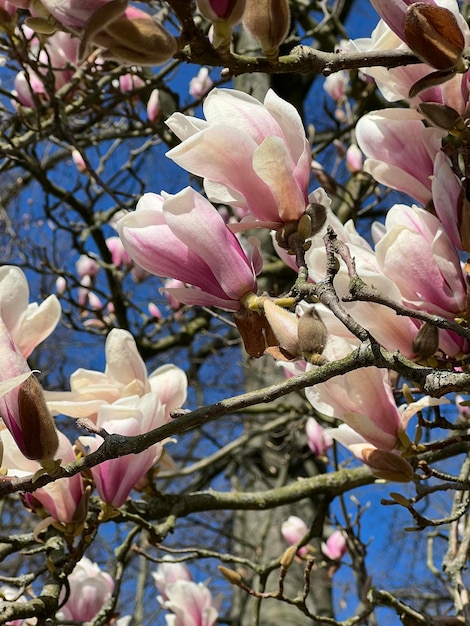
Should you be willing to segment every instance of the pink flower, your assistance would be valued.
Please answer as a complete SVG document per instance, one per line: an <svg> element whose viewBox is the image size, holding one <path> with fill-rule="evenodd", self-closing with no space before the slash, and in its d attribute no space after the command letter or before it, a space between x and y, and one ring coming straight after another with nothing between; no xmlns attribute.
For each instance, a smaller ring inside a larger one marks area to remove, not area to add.
<svg viewBox="0 0 470 626"><path fill-rule="evenodd" d="M306 426L306 433L309 447L315 456L325 456L328 449L332 446L333 443L332 439L318 423L314 418L310 417L307 421Z"/></svg>
<svg viewBox="0 0 470 626"><path fill-rule="evenodd" d="M367 158L364 164L364 170L373 176L378 182L408 194L425 206L431 199L431 182L436 154L440 151L443 137L448 133L438 128L428 128L424 126L421 115L413 109L386 109L371 113L361 117L356 127L356 135L359 146Z"/></svg>
<svg viewBox="0 0 470 626"><path fill-rule="evenodd" d="M306 390L306 395L311 404L322 414L342 420L374 446L381 450L392 450L397 445L399 432L403 427L400 413L396 406L392 388L388 381L388 371L373 367L359 369L334 378Z"/></svg>
<svg viewBox="0 0 470 626"><path fill-rule="evenodd" d="M132 260L127 252L124 247L120 238L116 236L112 237L108 237L106 240L106 244L111 254L112 258L112 262L116 267L120 268L132 265Z"/></svg>
<svg viewBox="0 0 470 626"><path fill-rule="evenodd" d="M187 383L186 375L181 369L171 364L167 364L158 368L149 376L144 362L138 352L135 341L130 333L122 329L112 329L108 335L105 346L106 358L106 367L104 372L82 369L75 370L70 379L71 391L59 392L45 391L46 400L51 411L74 417L88 417L94 420L101 406L111 404L122 398L135 395L140 396L150 392L156 393L165 408L165 420L169 420L169 414L171 410L182 405L186 399Z"/></svg>
<svg viewBox="0 0 470 626"><path fill-rule="evenodd" d="M207 122L177 113L173 114L167 121L168 126L182 140L181 144L168 152L167 156L192 173L204 177L205 191L211 200L249 211L253 218L275 228L284 222L299 219L305 211L307 203L307 191L310 174L310 148L305 135L301 119L294 107L281 99L271 89L267 94L263 104L245 93L233 90L213 89L202 105Z"/></svg>
<svg viewBox="0 0 470 626"><path fill-rule="evenodd" d="M212 88L213 82L210 77L208 68L202 67L199 71L197 75L190 80L189 88L189 92L191 96L197 99L201 98Z"/></svg>
<svg viewBox="0 0 470 626"><path fill-rule="evenodd" d="M169 599L165 589L179 580L192 581L193 579L190 570L185 564L177 562L165 561L158 565L156 572L152 573L157 589L161 596L161 600L165 601Z"/></svg>
<svg viewBox="0 0 470 626"><path fill-rule="evenodd" d="M22 270L14 266L5 265L0 268L0 315L10 334L13 341L22 354L24 358L28 358L34 348L53 332L61 316L61 307L56 295L49 295L41 304L33 303L29 304L29 288L27 280Z"/></svg>
<svg viewBox="0 0 470 626"><path fill-rule="evenodd" d="M327 541L322 543L321 548L324 555L331 560L339 560L346 554L347 550L347 546L345 537L341 531L337 530L329 537Z"/></svg>
<svg viewBox="0 0 470 626"><path fill-rule="evenodd" d="M432 178L432 191L433 203L436 214L442 223L453 244L459 249L470 251L470 226L468 216L468 205L466 199L463 198L463 190L461 182L452 169L450 162L443 152L438 152L434 162L434 175Z"/></svg>
<svg viewBox="0 0 470 626"><path fill-rule="evenodd" d="M174 614L166 617L167 626L215 626L218 616L218 609L214 606L210 590L202 583L197 583L185 580L178 580L172 584L166 586L167 600L158 599L163 607Z"/></svg>
<svg viewBox="0 0 470 626"><path fill-rule="evenodd" d="M289 545L294 545L301 541L308 531L308 527L302 519L296 516L290 516L281 526L281 533L283 537ZM308 544L298 549L297 553L301 556L308 553L309 549Z"/></svg>
<svg viewBox="0 0 470 626"><path fill-rule="evenodd" d="M376 226L376 252L377 260L383 271L398 287L406 304L414 308L451 319L467 309L466 285L457 251L437 218L423 209L401 205L395 205L388 212L384 228ZM454 355L464 348L462 339L440 331L441 347L447 354Z"/></svg>
<svg viewBox="0 0 470 626"><path fill-rule="evenodd" d="M105 461L90 469L98 492L103 501L115 507L121 506L126 500L131 490L144 478L147 473L158 461L163 453L163 443L158 443L135 455L129 455ZM148 393L143 396L129 396L116 401L112 404L101 406L96 422L97 428L102 428L108 432L129 436L144 434L164 424L165 420L165 408L155 393ZM80 437L79 441L88 453L96 451L103 441L102 437L97 435Z"/></svg>
<svg viewBox="0 0 470 626"><path fill-rule="evenodd" d="M92 562L86 557L82 557L68 578L70 589L70 594L65 604L60 610L57 616L58 620L73 621L81 623L92 621L106 603L110 598L114 590L114 581L108 573L101 570L97 564ZM61 595L65 596L65 592Z"/></svg>
<svg viewBox="0 0 470 626"><path fill-rule="evenodd" d="M81 521L77 516L81 518L84 512L80 507L84 493L81 476L77 474L69 478L61 478L33 492L24 495L25 501L34 509L43 507L52 518L64 524L70 524ZM34 473L41 469L41 465L37 462L24 457L8 430L2 430L0 434L0 438L3 445L3 457L2 466L8 470L8 476L23 477ZM76 457L72 446L66 436L58 432L59 445L56 455L65 464L75 461Z"/></svg>
<svg viewBox="0 0 470 626"><path fill-rule="evenodd" d="M147 103L147 113L149 121L154 123L158 121L161 113L160 99L159 90L154 88L151 93L149 99Z"/></svg>
<svg viewBox="0 0 470 626"><path fill-rule="evenodd" d="M335 101L340 102L345 98L347 89L350 82L350 76L349 72L345 70L342 70L331 74L325 78L323 87L330 97L334 99Z"/></svg>
<svg viewBox="0 0 470 626"><path fill-rule="evenodd" d="M230 310L239 310L242 297L257 290L255 275L260 268L260 256L250 262L237 239L227 227L215 208L203 197L188 187L174 196L163 198L154 194L146 194L139 200L136 211L125 216L118 223L118 228L123 244L136 263L153 274L177 279L194 286L169 290L179 301L186 304L214 306Z"/></svg>

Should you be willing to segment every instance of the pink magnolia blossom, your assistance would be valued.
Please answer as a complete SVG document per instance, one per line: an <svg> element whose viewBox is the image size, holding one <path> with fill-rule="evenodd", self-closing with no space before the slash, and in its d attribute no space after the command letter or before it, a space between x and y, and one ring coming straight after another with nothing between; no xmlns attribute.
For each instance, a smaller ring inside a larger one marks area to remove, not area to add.
<svg viewBox="0 0 470 626"><path fill-rule="evenodd" d="M344 226L329 208L324 226L312 239L312 245L306 254L306 258L310 279L315 282L321 281L325 276L326 262L326 254L323 239L328 226L332 227L340 240L346 244L355 261L358 274L367 284L372 285L381 293L401 304L403 297L392 279L388 277L379 264L375 254L366 240L358 234L351 219ZM397 316L393 310L378 304L366 302L344 302L343 306L352 317L371 332L374 337L386 348L392 350L398 349L409 358L415 355L412 347L417 331L417 325L411 319L401 316ZM341 336L350 342L353 337L330 311L324 307L316 308L319 313L330 334ZM349 277L345 263L340 261L339 270L335 278L335 288L340 298L345 297L349 292ZM339 358L345 356L348 352L340 353ZM288 262L285 256L281 254L281 258ZM346 350L351 349L349 345Z"/></svg>
<svg viewBox="0 0 470 626"><path fill-rule="evenodd" d="M183 563L168 561L164 561L158 565L157 570L152 575L158 591L163 601L169 600L165 589L179 580L192 581L193 579L189 568Z"/></svg>
<svg viewBox="0 0 470 626"><path fill-rule="evenodd" d="M82 280L86 275L93 279L98 273L100 269L100 267L96 260L88 255L82 254L77 261L75 265L76 270L78 275Z"/></svg>
<svg viewBox="0 0 470 626"><path fill-rule="evenodd" d="M376 226L375 231L377 261L384 272L398 287L406 305L451 319L466 310L466 284L457 251L437 218L423 209L401 205L394 205L389 211L386 218L385 227ZM454 355L465 348L462 338L440 331L440 346L448 354Z"/></svg>
<svg viewBox="0 0 470 626"><path fill-rule="evenodd" d="M34 348L53 332L61 316L61 307L56 295L49 295L41 304L35 303L29 304L29 288L27 280L22 270L14 266L5 265L0 268L0 315L10 334L13 341L24 357L28 358Z"/></svg>
<svg viewBox="0 0 470 626"><path fill-rule="evenodd" d="M310 417L306 423L306 431L308 446L315 456L324 456L333 443L332 439L328 433L318 423L314 418Z"/></svg>
<svg viewBox="0 0 470 626"><path fill-rule="evenodd" d="M346 540L343 534L340 530L336 530L327 540L328 541L322 543L321 547L323 554L332 560L339 560L346 554L347 550L347 545Z"/></svg>
<svg viewBox="0 0 470 626"><path fill-rule="evenodd" d="M176 113L167 120L168 127L182 140L181 144L168 152L167 156L192 173L204 177L204 186L208 197L212 200L248 211L254 219L275 228L284 222L299 219L305 211L307 203L307 191L310 173L310 149L300 117L294 107L280 98L271 89L267 94L263 104L245 93L233 90L213 89L202 104L206 121Z"/></svg>
<svg viewBox="0 0 470 626"><path fill-rule="evenodd" d="M192 97L198 99L202 98L211 88L214 83L210 77L208 68L202 67L199 71L197 75L190 80L189 87L189 92Z"/></svg>
<svg viewBox="0 0 470 626"><path fill-rule="evenodd" d="M291 516L281 524L281 533L286 542L290 545L294 545L301 541L308 531L308 527L302 519L296 516ZM301 556L309 552L309 546L305 545L298 549L297 553Z"/></svg>
<svg viewBox="0 0 470 626"><path fill-rule="evenodd" d="M171 364L160 366L148 377L145 364L138 352L135 341L130 333L122 329L113 329L108 335L105 346L106 358L106 367L104 372L82 369L75 370L70 379L71 391L59 392L44 391L45 397L50 410L54 413L60 413L74 417L88 417L94 420L101 406L111 404L122 398L135 395L142 396L150 392L156 393L165 409L165 419L169 420L169 414L171 410L182 405L186 399L187 377L181 369Z"/></svg>
<svg viewBox="0 0 470 626"><path fill-rule="evenodd" d="M58 622L67 621L74 621L80 623L91 622L110 598L114 590L114 581L108 573L101 570L97 564L92 562L86 557L82 557L68 578L68 582L70 586L70 594L66 602L57 615ZM65 596L64 590L61 596Z"/></svg>
<svg viewBox="0 0 470 626"><path fill-rule="evenodd" d="M166 622L167 626L216 626L218 615L218 611L213 602L210 590L202 583L197 583L185 580L179 580L171 584L166 586L167 601L159 598L162 607L172 612L172 615L166 616Z"/></svg>
<svg viewBox="0 0 470 626"><path fill-rule="evenodd" d="M386 109L379 112L370 113L360 118L356 128L356 137L360 148L367 158L364 164L364 170L373 176L378 182L408 194L425 206L431 199L431 182L436 154L440 151L443 137L448 133L442 129L425 127L420 114L412 109Z"/></svg>
<svg viewBox="0 0 470 626"><path fill-rule="evenodd" d="M452 242L458 249L470 251L470 226L467 215L468 209L463 198L463 190L461 182L452 169L450 162L443 152L438 152L434 162L434 174L432 178L432 189L433 205L437 216L441 222Z"/></svg>
<svg viewBox="0 0 470 626"><path fill-rule="evenodd" d="M147 473L159 460L163 453L163 443L158 443L135 455L129 455L107 460L90 469L98 492L103 501L115 507L121 506L126 500L131 490L144 478ZM165 408L155 393L150 392L142 396L129 396L122 398L111 404L105 404L100 407L96 421L97 427L105 430L109 433L116 433L121 435L132 436L144 434L164 424L165 420ZM91 453L97 450L103 440L99 435L79 437L79 441L87 453Z"/></svg>
<svg viewBox="0 0 470 626"><path fill-rule="evenodd" d="M186 304L214 306L230 310L239 310L242 297L257 290L255 274L261 269L259 254L251 263L236 237L227 227L215 208L201 195L188 187L175 195L164 198L155 194L146 194L139 200L136 211L125 216L118 223L118 229L125 248L137 264L155 275L178 279L197 288L178 288L169 290L179 301Z"/></svg>
<svg viewBox="0 0 470 626"><path fill-rule="evenodd" d="M132 260L128 253L124 247L120 238L116 236L112 237L108 237L106 240L106 245L111 254L112 262L116 267L120 268L124 267L128 267L132 265Z"/></svg>
<svg viewBox="0 0 470 626"><path fill-rule="evenodd" d="M51 460L57 450L58 442L56 433L52 418L46 406L41 387L33 375L26 361L15 345L5 325L0 316L0 351L2 367L0 369L0 416L24 456L28 458L42 461Z"/></svg>
<svg viewBox="0 0 470 626"><path fill-rule="evenodd" d="M81 521L84 512L81 507L84 492L80 473L68 478L62 478L48 484L32 493L25 494L24 499L32 508L37 509L43 507L49 516L64 524L70 524ZM2 466L8 470L7 477L23 477L35 473L42 468L38 462L26 458L21 452L10 433L6 430L1 430L0 437L3 447L3 457ZM63 465L77 460L71 443L64 434L58 432L59 446L57 450L56 457L61 459Z"/></svg>
<svg viewBox="0 0 470 626"><path fill-rule="evenodd" d="M160 98L159 89L154 89L151 93L149 99L147 103L147 114L149 121L153 123L157 122L159 118L161 113Z"/></svg>
<svg viewBox="0 0 470 626"><path fill-rule="evenodd" d="M405 51L410 50L404 40L404 18L407 7L413 0L374 0L374 4L379 12L387 21L380 20L370 38L355 39L342 46L344 50L352 50L365 52L374 51L400 50ZM434 70L428 65L423 63L390 69L382 67L363 68L363 72L374 78L383 96L391 102L408 98L410 89L417 81L427 76ZM423 102L433 102L445 104L462 113L464 113L468 96L467 79L465 74L458 74L442 84L429 87L418 93L411 101L414 105ZM427 0L428 4L436 4L444 7L452 12L467 40L467 46L469 41L469 30L459 11L458 4L453 0Z"/></svg>
<svg viewBox="0 0 470 626"><path fill-rule="evenodd" d="M378 449L387 451L394 449L398 442L399 431L403 429L401 417L395 402L392 388L388 380L388 371L373 367L359 369L334 378L306 390L307 399L318 412L330 417L334 417L343 421Z"/></svg>
<svg viewBox="0 0 470 626"><path fill-rule="evenodd" d="M324 83L323 87L327 94L336 101L339 102L343 101L346 96L346 93L350 83L350 76L349 72L345 70L341 70L341 71L333 73L326 77Z"/></svg>

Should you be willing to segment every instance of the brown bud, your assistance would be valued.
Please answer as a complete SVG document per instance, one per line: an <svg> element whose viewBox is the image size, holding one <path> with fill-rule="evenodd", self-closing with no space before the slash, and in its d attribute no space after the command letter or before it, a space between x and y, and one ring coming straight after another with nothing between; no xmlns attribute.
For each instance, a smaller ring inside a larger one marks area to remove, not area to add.
<svg viewBox="0 0 470 626"><path fill-rule="evenodd" d="M429 323L424 323L420 328L413 341L413 351L422 357L425 358L431 357L437 350L439 343L439 328Z"/></svg>
<svg viewBox="0 0 470 626"><path fill-rule="evenodd" d="M456 18L451 11L443 7L423 2L414 2L408 6L405 16L404 31L406 42L413 52L425 62L439 70L455 69L459 71L463 70L462 52L465 46L465 40Z"/></svg>
<svg viewBox="0 0 470 626"><path fill-rule="evenodd" d="M23 435L23 454L28 458L34 460L53 459L59 444L58 437L54 421L47 407L41 386L33 374L27 380L23 382L19 388L18 395L18 406L21 430Z"/></svg>
<svg viewBox="0 0 470 626"><path fill-rule="evenodd" d="M280 347L289 354L293 356L301 356L299 345L298 330L299 320L295 314L289 311L269 300L264 300L264 311L267 319Z"/></svg>
<svg viewBox="0 0 470 626"><path fill-rule="evenodd" d="M380 478L394 482L407 482L411 481L414 475L414 471L410 464L400 455L390 452L378 450L374 448L362 450L362 456L366 464L370 466L374 475Z"/></svg>
<svg viewBox="0 0 470 626"><path fill-rule="evenodd" d="M281 566L285 569L288 569L294 560L295 557L297 552L297 546L293 545L294 546L289 546L285 551L281 557L280 562Z"/></svg>
<svg viewBox="0 0 470 626"><path fill-rule="evenodd" d="M307 361L312 362L317 356L322 354L327 338L327 329L315 309L311 307L299 318L298 329L298 339L300 351L303 356Z"/></svg>
<svg viewBox="0 0 470 626"><path fill-rule="evenodd" d="M319 203L312 203L307 206L306 213L310 216L311 220L311 234L312 236L316 234L321 230L325 223L326 219L326 210L325 206Z"/></svg>
<svg viewBox="0 0 470 626"><path fill-rule="evenodd" d="M262 49L268 60L273 61L277 60L279 52L279 47L285 39L289 31L290 23L290 14L287 0L247 0L246 8L243 18L243 24L247 29L260 43Z"/></svg>
<svg viewBox="0 0 470 626"><path fill-rule="evenodd" d="M111 58L125 64L156 65L163 63L173 56L178 51L178 41L162 26L152 19L142 18L131 19L120 17L107 26L105 30L94 35L93 42L107 49L105 54L106 58Z"/></svg>
<svg viewBox="0 0 470 626"><path fill-rule="evenodd" d="M235 571L220 565L218 567L219 572L224 576L224 578L227 580L232 584L237 585L242 582L242 579L240 575L236 572Z"/></svg>

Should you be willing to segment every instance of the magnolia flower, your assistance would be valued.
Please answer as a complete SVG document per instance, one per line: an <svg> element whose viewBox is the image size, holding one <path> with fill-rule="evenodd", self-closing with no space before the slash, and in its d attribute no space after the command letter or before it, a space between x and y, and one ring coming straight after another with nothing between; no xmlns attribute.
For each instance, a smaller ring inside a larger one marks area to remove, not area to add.
<svg viewBox="0 0 470 626"><path fill-rule="evenodd" d="M209 199L248 211L254 218L245 225L249 229L259 221L258 225L278 228L282 223L300 218L306 209L311 156L301 119L295 108L280 98L271 90L267 94L263 104L245 93L233 90L213 89L206 98L203 107L206 122L176 112L166 122L172 131L182 140L181 144L167 153L168 157L193 174L204 177L204 187Z"/></svg>
<svg viewBox="0 0 470 626"><path fill-rule="evenodd" d="M27 280L22 270L14 266L5 265L0 268L0 315L10 334L13 341L22 354L24 358L28 358L34 348L53 332L61 316L61 307L56 295L49 295L40 305L36 303L28 304L29 298L29 288Z"/></svg>
<svg viewBox="0 0 470 626"><path fill-rule="evenodd" d="M387 214L385 226L375 225L373 233L376 240L376 254L378 263L386 275L394 282L401 292L404 303L411 307L451 319L465 311L467 306L467 295L466 284L457 251L437 218L427 211L419 208L402 205L394 205ZM444 331L440 331L440 346L447 354L455 355L467 346L463 339Z"/></svg>
<svg viewBox="0 0 470 626"><path fill-rule="evenodd" d="M84 513L83 500L84 492L80 473L68 478L58 479L31 493L24 494L24 498L27 504L35 509L43 508L51 518L65 524L82 523ZM8 470L7 477L22 477L34 474L41 469L41 465L37 462L26 458L21 452L10 433L5 429L0 432L0 439L3 446L3 456L2 467ZM57 458L61 459L62 464L70 463L76 460L76 455L70 442L65 435L57 431L58 441Z"/></svg>
<svg viewBox="0 0 470 626"><path fill-rule="evenodd" d="M347 550L347 546L345 537L341 531L337 530L331 534L327 541L322 543L321 547L323 554L332 560L339 560L346 554Z"/></svg>
<svg viewBox="0 0 470 626"><path fill-rule="evenodd" d="M139 453L107 460L90 469L98 492L103 501L115 507L121 506L126 500L130 492L159 460L163 453L163 442L153 445ZM165 409L156 394L151 392L141 396L130 396L122 398L111 404L102 405L99 410L96 422L97 427L109 433L116 433L121 435L132 436L144 434L164 424L165 420ZM79 437L79 441L87 453L91 453L97 450L103 440L99 435Z"/></svg>
<svg viewBox="0 0 470 626"><path fill-rule="evenodd" d="M125 247L135 262L146 270L158 276L178 279L197 288L178 288L169 290L181 303L213 306L236 311L241 307L240 300L249 293L258 290L255 276L261 268L261 256L254 251L254 259L250 261L234 234L227 228L222 218L211 204L201 195L188 187L175 195L164 198L155 194L146 194L139 200L136 211L128 214L118 222L118 231Z"/></svg>
<svg viewBox="0 0 470 626"><path fill-rule="evenodd" d="M110 598L114 590L114 581L108 573L101 570L97 564L92 562L86 557L82 557L68 577L69 593L66 603L62 606L56 617L61 624L64 621L72 621L80 623L92 621ZM62 589L61 603L65 597L65 589Z"/></svg>
<svg viewBox="0 0 470 626"><path fill-rule="evenodd" d="M44 461L53 459L58 446L58 441L54 423L45 402L42 390L27 363L13 342L7 329L0 316L0 351L2 367L0 369L0 416L24 456L30 459Z"/></svg>
<svg viewBox="0 0 470 626"><path fill-rule="evenodd" d="M190 80L189 87L189 92L191 96L197 99L201 98L212 88L213 82L210 77L208 68L202 67L199 71L197 75Z"/></svg>
<svg viewBox="0 0 470 626"><path fill-rule="evenodd" d="M197 583L185 580L179 580L174 583L166 587L167 600L158 599L162 607L174 613L166 617L166 626L215 626L218 616L218 611L213 602L210 590L202 583Z"/></svg>
<svg viewBox="0 0 470 626"><path fill-rule="evenodd" d="M193 579L189 568L183 563L168 561L164 561L158 565L157 570L152 575L156 586L162 601L168 600L168 596L165 589L179 580L192 581Z"/></svg>
<svg viewBox="0 0 470 626"><path fill-rule="evenodd" d="M313 417L309 417L306 423L306 431L308 446L315 456L320 457L324 457L328 449L332 446L333 442L330 436Z"/></svg>
<svg viewBox="0 0 470 626"><path fill-rule="evenodd" d="M369 285L373 285L380 292L400 304L403 298L398 288L381 267L374 252L365 239L358 234L351 219L344 226L337 217L328 208L325 224L319 232L312 237L312 245L305 255L310 279L317 283L325 277L326 261L326 253L323 241L327 226L332 227L340 240L347 245L352 258L354 258L358 275ZM417 332L417 326L410 318L399 316L390 308L375 303L358 301L356 302L343 302L343 307L356 321L362 325L386 348L392 350L398 349L407 357L414 357L413 342ZM341 358L349 352L356 341L343 325L337 319L328 308L316 306L317 310L330 335L337 335L347 340L350 345L339 346L334 346L335 354L328 354L328 343L323 354L328 358ZM339 270L335 277L335 288L339 298L348 296L350 280L345 262L340 261Z"/></svg>
<svg viewBox="0 0 470 626"><path fill-rule="evenodd" d="M424 126L421 115L414 109L388 109L370 113L360 118L356 128L356 137L360 148L367 158L364 164L364 170L373 176L378 182L408 194L425 206L431 199L431 182L436 154L440 151L443 137L447 135L447 131L437 128Z"/></svg>
<svg viewBox="0 0 470 626"><path fill-rule="evenodd" d="M281 524L281 533L283 537L290 545L294 545L301 541L308 531L308 527L302 519L296 516L291 516ZM301 556L308 553L309 549L308 544L298 549L297 553Z"/></svg>
<svg viewBox="0 0 470 626"><path fill-rule="evenodd" d="M149 377L144 362L137 350L135 341L130 333L122 329L112 329L108 335L105 346L106 360L106 367L104 372L82 369L75 370L70 379L71 392L59 392L45 391L45 396L49 409L55 414L60 413L74 417L84 417L95 418L101 406L111 404L122 398L134 395L141 396L150 392L156 393L165 409L165 419L169 420L169 414L171 410L182 405L186 399L187 381L186 376L180 368L170 364L159 367Z"/></svg>

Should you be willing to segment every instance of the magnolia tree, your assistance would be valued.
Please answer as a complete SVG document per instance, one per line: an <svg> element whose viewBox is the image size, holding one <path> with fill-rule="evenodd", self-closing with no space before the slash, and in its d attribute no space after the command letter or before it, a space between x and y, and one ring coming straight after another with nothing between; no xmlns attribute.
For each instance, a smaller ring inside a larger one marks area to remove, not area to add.
<svg viewBox="0 0 470 626"><path fill-rule="evenodd" d="M281 0L147 0L0 0L1 97L0 312L1 519L0 624L166 624L170 626L257 625L470 624L466 559L469 548L470 421L470 305L469 102L470 32L466 21L469 5L451 0L293 1ZM362 38L348 38L349 26Z"/></svg>

